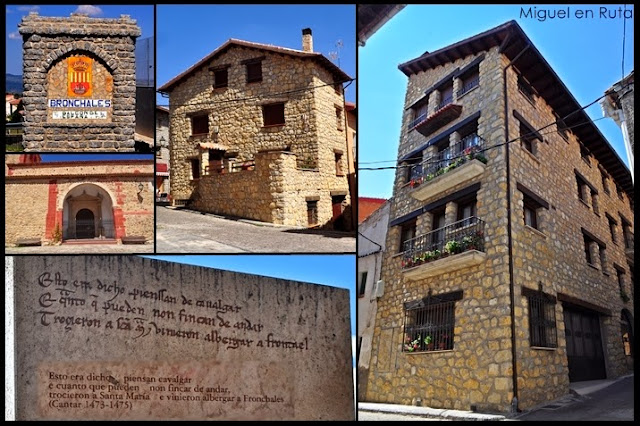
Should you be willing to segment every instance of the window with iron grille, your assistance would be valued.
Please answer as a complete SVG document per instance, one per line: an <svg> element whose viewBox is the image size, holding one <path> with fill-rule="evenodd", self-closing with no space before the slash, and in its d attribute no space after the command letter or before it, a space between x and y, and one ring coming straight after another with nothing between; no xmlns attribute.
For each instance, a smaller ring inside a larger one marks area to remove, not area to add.
<svg viewBox="0 0 640 426"><path fill-rule="evenodd" d="M398 252L402 252L410 249L409 244L410 244L410 240L414 238L416 233L416 220L413 220L402 225L401 230L401 234L399 248Z"/></svg>
<svg viewBox="0 0 640 426"><path fill-rule="evenodd" d="M460 88L457 95L459 97L465 94L475 88L479 86L479 65L477 65L463 75L460 76Z"/></svg>
<svg viewBox="0 0 640 426"><path fill-rule="evenodd" d="M192 131L192 135L205 135L209 133L208 115L200 115L191 117Z"/></svg>
<svg viewBox="0 0 640 426"><path fill-rule="evenodd" d="M318 201L316 200L312 200L310 201L306 201L307 205L308 226L313 226L317 224L318 222Z"/></svg>
<svg viewBox="0 0 640 426"><path fill-rule="evenodd" d="M246 64L247 78L247 83L258 82L262 81L262 64L261 60L256 62L248 63Z"/></svg>
<svg viewBox="0 0 640 426"><path fill-rule="evenodd" d="M452 350L454 346L455 302L462 298L462 291L433 296L429 294L426 298L404 303L405 317L403 352L425 352L443 350Z"/></svg>
<svg viewBox="0 0 640 426"><path fill-rule="evenodd" d="M285 125L284 103L273 103L275 104L263 105L263 125L266 126Z"/></svg>
<svg viewBox="0 0 640 426"><path fill-rule="evenodd" d="M530 346L535 347L557 348L557 337L555 311L556 298L543 292L541 286L537 291L526 288L522 288L522 294L527 297L529 309L529 320Z"/></svg>
<svg viewBox="0 0 640 426"><path fill-rule="evenodd" d="M214 88L218 88L227 87L228 85L228 68L222 68L224 69L220 69L214 70Z"/></svg>

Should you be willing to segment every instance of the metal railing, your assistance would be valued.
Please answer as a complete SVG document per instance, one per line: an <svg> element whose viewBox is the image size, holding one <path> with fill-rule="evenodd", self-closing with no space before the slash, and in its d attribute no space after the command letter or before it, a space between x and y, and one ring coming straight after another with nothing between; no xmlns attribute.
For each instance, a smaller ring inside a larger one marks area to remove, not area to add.
<svg viewBox="0 0 640 426"><path fill-rule="evenodd" d="M457 96L459 97L465 94L474 88L478 86L479 86L479 74L472 79L465 83L461 89L457 92Z"/></svg>
<svg viewBox="0 0 640 426"><path fill-rule="evenodd" d="M417 117L412 121L410 123L408 127L411 129L415 127L427 117L427 112L425 112Z"/></svg>
<svg viewBox="0 0 640 426"><path fill-rule="evenodd" d="M90 220L76 220L74 225L67 224L63 229L63 239L82 239L103 238L107 238L111 239L115 238L115 228L112 220L101 220L96 221Z"/></svg>
<svg viewBox="0 0 640 426"><path fill-rule="evenodd" d="M484 148L486 144L484 139L476 134L472 134L465 137L459 142L439 152L435 155L428 158L421 163L411 166L410 171L410 177L412 181L421 177L428 181L474 158L477 158L486 163L486 158L479 152Z"/></svg>
<svg viewBox="0 0 640 426"><path fill-rule="evenodd" d="M406 241L404 242L402 247L403 253L402 262L403 268L407 268L415 266L445 257L471 250L484 251L484 221L474 216L472 216Z"/></svg>
<svg viewBox="0 0 640 426"><path fill-rule="evenodd" d="M441 100L436 109L436 111L437 111L452 103L453 101L453 93L449 95Z"/></svg>
<svg viewBox="0 0 640 426"><path fill-rule="evenodd" d="M453 348L455 317L454 313L455 309L455 301L446 301L439 303L432 303L426 306L406 311L404 332L405 340L403 346L403 352L420 352L440 350L452 350Z"/></svg>
<svg viewBox="0 0 640 426"><path fill-rule="evenodd" d="M411 130L427 118L428 114L428 110L411 121L408 127L410 131ZM433 113L438 111L453 102L453 93L442 100L438 105Z"/></svg>

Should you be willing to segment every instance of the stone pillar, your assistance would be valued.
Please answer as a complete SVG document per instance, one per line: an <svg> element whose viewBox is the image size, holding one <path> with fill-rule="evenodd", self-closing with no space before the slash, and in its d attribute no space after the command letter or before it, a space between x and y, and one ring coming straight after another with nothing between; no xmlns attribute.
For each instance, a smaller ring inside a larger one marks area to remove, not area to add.
<svg viewBox="0 0 640 426"><path fill-rule="evenodd" d="M430 93L428 103L428 110L427 108L428 114L426 115L430 115L436 111L438 106L441 101L441 92L438 90L434 90Z"/></svg>
<svg viewBox="0 0 640 426"><path fill-rule="evenodd" d="M462 88L462 84L463 84L462 80L458 77L453 78L453 89L452 102L454 103L457 101L458 97L458 93Z"/></svg>
<svg viewBox="0 0 640 426"><path fill-rule="evenodd" d="M456 144L461 141L461 137L459 132L455 131L449 135L449 146L452 147ZM454 154L456 153L451 153Z"/></svg>
<svg viewBox="0 0 640 426"><path fill-rule="evenodd" d="M445 226L449 225L457 221L457 209L458 207L456 202L451 201L446 204L445 213Z"/></svg>

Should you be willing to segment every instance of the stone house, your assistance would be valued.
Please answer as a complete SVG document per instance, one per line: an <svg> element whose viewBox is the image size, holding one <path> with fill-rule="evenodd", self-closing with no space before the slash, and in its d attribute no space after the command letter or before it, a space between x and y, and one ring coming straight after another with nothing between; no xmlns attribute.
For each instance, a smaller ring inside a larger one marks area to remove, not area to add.
<svg viewBox="0 0 640 426"><path fill-rule="evenodd" d="M156 168L155 173L156 179L155 183L157 192L162 193L170 193L170 170L169 115L169 109L161 106L157 106L155 115L156 149L155 147L156 163Z"/></svg>
<svg viewBox="0 0 640 426"><path fill-rule="evenodd" d="M230 39L203 59L158 89L170 95L171 193L174 205L186 204L197 210L292 226L346 228L350 225L350 198L347 174L348 160L343 83L352 79L322 54L313 51L311 30L306 28L303 32L303 51L258 43Z"/></svg>
<svg viewBox="0 0 640 426"><path fill-rule="evenodd" d="M6 154L5 159L5 246L21 245L24 241L35 241L39 244L68 243L121 243L125 237L143 237L145 241L153 243L154 236L153 159L143 160L132 160L124 158L116 160L66 161L42 162L39 154Z"/></svg>
<svg viewBox="0 0 640 426"><path fill-rule="evenodd" d="M371 353L371 346L376 316L378 295L385 291L380 280L382 260L385 249L385 241L389 220L389 200L382 200L383 204L373 204L370 198L366 198L363 204L363 198L358 199L358 214L361 214L363 205L377 205L378 207L359 223L358 229L357 288L357 312L358 316L357 329L357 343L356 358L358 373L357 387L359 396L365 396Z"/></svg>
<svg viewBox="0 0 640 426"><path fill-rule="evenodd" d="M399 65L408 80L389 225L382 267L383 294L378 300L367 388L360 400L460 409L504 412L530 408L568 393L570 382L623 376L633 370L633 185L628 169L518 24L513 21Z"/></svg>

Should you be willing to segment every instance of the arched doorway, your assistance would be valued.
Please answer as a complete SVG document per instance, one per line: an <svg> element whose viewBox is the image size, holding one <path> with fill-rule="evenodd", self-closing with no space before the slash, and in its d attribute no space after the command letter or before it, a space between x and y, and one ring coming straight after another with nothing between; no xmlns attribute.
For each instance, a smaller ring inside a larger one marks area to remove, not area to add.
<svg viewBox="0 0 640 426"><path fill-rule="evenodd" d="M72 187L65 196L62 207L63 211L63 240L84 239L115 239L115 228L112 196L103 188L97 184L84 183Z"/></svg>
<svg viewBox="0 0 640 426"><path fill-rule="evenodd" d="M87 239L94 238L96 235L95 217L92 211L88 209L82 209L77 212L75 220L76 231L75 231L77 239Z"/></svg>

